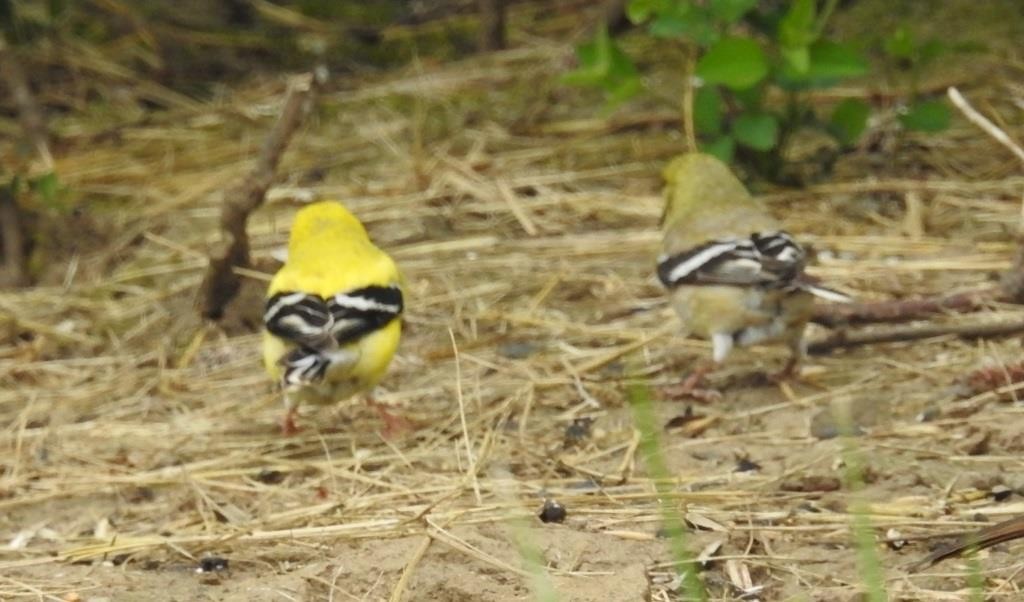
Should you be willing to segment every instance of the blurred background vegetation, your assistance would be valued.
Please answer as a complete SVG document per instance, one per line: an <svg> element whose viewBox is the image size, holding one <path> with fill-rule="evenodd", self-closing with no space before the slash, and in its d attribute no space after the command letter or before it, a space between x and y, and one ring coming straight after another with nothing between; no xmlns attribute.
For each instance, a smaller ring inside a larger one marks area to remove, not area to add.
<svg viewBox="0 0 1024 602"><path fill-rule="evenodd" d="M543 0L219 0L0 0L0 131L8 141L0 147L0 238L4 269L0 284L26 284L36 279L48 255L39 251L64 239L61 229L86 227L75 212L82 200L53 167L53 157L81 151L94 140L119 136L119 127L144 124L164 110L217 102L235 83L327 66L335 89L351 89L375 74L411 65L451 61L505 45L509 27L512 47L555 38L572 46L564 57L548 63L562 68L538 75L553 83L518 91L520 95L535 95L532 113L606 119L622 112L672 109L678 118L667 125L679 129L688 144L737 163L752 177L781 185L800 185L828 177L838 157L866 150L891 157L908 134L943 132L953 116L944 96L947 85L979 77L972 69L981 54L1017 62L1024 27L1019 2L833 0L608 0L602 3ZM508 115L509 122L525 124L531 115ZM92 198L92 209L103 209L103 198Z"/></svg>

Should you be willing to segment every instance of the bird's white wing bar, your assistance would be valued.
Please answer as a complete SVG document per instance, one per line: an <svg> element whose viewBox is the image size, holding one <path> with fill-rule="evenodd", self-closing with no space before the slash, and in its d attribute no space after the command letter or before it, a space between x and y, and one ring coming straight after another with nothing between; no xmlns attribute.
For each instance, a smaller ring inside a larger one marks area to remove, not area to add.
<svg viewBox="0 0 1024 602"><path fill-rule="evenodd" d="M741 286L772 283L777 280L776 276L764 268L763 257L751 239L715 239L714 240L678 254L660 258L657 270L659 278L666 287L671 289L681 285L703 285L720 284Z"/></svg>
<svg viewBox="0 0 1024 602"><path fill-rule="evenodd" d="M305 347L298 347L280 359L280 364L284 367L282 382L286 388L294 388L316 383L322 380L330 363L327 358L316 351Z"/></svg>
<svg viewBox="0 0 1024 602"><path fill-rule="evenodd" d="M299 292L282 292L272 296L266 303L264 315L264 322L268 331L277 336L303 345L315 347L321 345L328 339L333 323L333 318L324 300L318 296Z"/></svg>
<svg viewBox="0 0 1024 602"><path fill-rule="evenodd" d="M340 293L331 298L326 302L333 320L332 336L338 344L347 344L375 330L382 328L401 315L404 308L402 292L396 284L389 286L371 286Z"/></svg>

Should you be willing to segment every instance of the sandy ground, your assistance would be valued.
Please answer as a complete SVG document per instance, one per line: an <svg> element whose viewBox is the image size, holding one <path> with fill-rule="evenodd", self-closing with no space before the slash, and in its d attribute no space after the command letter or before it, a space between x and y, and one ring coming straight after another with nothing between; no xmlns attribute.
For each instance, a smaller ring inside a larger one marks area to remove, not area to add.
<svg viewBox="0 0 1024 602"><path fill-rule="evenodd" d="M0 600L107 600L670 601L684 598L662 515L666 508L685 516L687 557L702 553L702 579L712 599L853 601L869 582L850 525L865 517L885 587L893 600L969 600L969 580L979 578L987 600L1021 600L1021 543L1002 544L980 554L975 569L959 558L913 574L906 568L946 537L1024 511L1024 411L1012 398L962 395L956 384L972 369L1015 362L1022 350L1018 335L988 340L947 336L840 351L810 359L798 380L777 386L763 377L785 361L782 349L742 350L710 381L725 397L712 405L671 399L663 393L710 351L705 343L685 340L653 274L661 206L658 170L684 144L666 107L636 103L610 122L595 115L596 96L550 83L572 48L534 39L532 46L449 65L425 65L323 95L323 108L295 139L270 200L250 223L259 272L272 270L297 201L308 196L343 199L399 262L409 281L406 330L401 349L377 398L413 424L406 432L386 434L376 413L356 398L329 408L304 408L298 437L279 436L280 399L260 367L257 326L263 282L250 272L245 293L222 325L202 325L193 306L225 186L246 172L284 87L276 78L239 86L215 106L187 104L127 126L117 114L67 129L57 169L68 186L99 204L82 216L105 244L62 249L40 288L0 292L0 360ZM766 190L772 212L816 252L813 273L867 301L993 286L1011 263L1023 184L1017 163L965 121L940 136L900 135L884 118L867 146L842 159L828 179L802 191ZM627 390L638 379L651 390L668 475L659 488L642 453ZM992 59L990 81L967 91L1019 138L1023 128L1009 82L1020 64ZM994 302L978 313L936 317L942 325L1020 319L1018 307ZM831 437L834 410L849 411L862 434L847 441ZM537 516L546 497L568 509L564 524L542 523ZM211 555L228 561L224 571L195 571ZM862 479L848 479L858 460L864 464Z"/></svg>

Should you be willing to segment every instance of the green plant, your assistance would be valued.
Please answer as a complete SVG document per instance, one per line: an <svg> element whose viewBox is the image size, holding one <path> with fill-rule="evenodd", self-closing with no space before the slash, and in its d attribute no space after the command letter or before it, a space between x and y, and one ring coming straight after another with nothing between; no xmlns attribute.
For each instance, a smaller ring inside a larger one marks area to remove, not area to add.
<svg viewBox="0 0 1024 602"><path fill-rule="evenodd" d="M657 491L661 517L670 543L672 553L681 573L683 587L688 599L703 602L709 598L697 573L697 566L693 556L689 552L683 518L679 510L670 500L670 488L671 476L664 455L659 435L660 429L653 409L653 405L648 388L642 380L629 385L628 396L633 412L635 425L640 434L639 451Z"/></svg>
<svg viewBox="0 0 1024 602"><path fill-rule="evenodd" d="M848 99L839 104L828 117L820 116L806 98L809 91L834 86L842 80L867 74L868 64L858 49L825 36L825 27L838 1L795 0L788 3L748 0L630 0L626 14L635 24L645 24L650 37L682 40L698 52L695 73L700 82L693 99L693 124L701 149L730 162L736 152L742 151L770 177L777 176L786 143L797 130L808 127L827 132L841 145L852 145L865 129L869 113L868 105L860 99ZM566 83L603 88L610 103L622 102L640 90L639 73L627 54L602 30L595 40L578 48L579 68L565 76Z"/></svg>
<svg viewBox="0 0 1024 602"><path fill-rule="evenodd" d="M933 132L945 130L949 125L952 114L948 105L942 98L931 99L922 95L920 89L920 80L923 70L951 49L937 39L919 40L913 32L904 24L882 39L882 49L897 77L905 77L909 78L911 96L904 111L900 113L899 120L905 128L912 131Z"/></svg>
<svg viewBox="0 0 1024 602"><path fill-rule="evenodd" d="M627 5L627 16L633 23L645 25L649 37L682 41L697 52L697 87L692 106L692 124L701 149L730 162L737 153L765 176L778 179L783 165L782 154L793 134L805 128L826 132L842 148L852 147L865 131L871 111L869 105L860 98L845 98L823 116L807 99L811 90L831 87L846 79L868 74L868 64L857 46L829 39L824 29L839 0L800 0L768 2L753 0L631 0ZM899 109L898 120L906 130L934 133L947 129L952 112L943 97L933 98L921 92L920 79L924 70L953 49L937 39L921 39L905 24L878 39L889 79L909 78L909 96ZM563 77L566 83L603 89L609 106L614 107L642 90L639 72L629 55L602 29L594 39L578 47L579 67Z"/></svg>

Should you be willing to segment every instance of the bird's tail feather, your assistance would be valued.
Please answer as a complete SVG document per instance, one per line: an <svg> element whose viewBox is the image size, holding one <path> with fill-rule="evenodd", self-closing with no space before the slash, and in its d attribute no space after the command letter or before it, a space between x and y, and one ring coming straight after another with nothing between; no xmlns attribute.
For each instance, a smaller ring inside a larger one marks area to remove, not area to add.
<svg viewBox="0 0 1024 602"><path fill-rule="evenodd" d="M854 301L853 297L833 289L810 283L803 283L801 288L809 292L813 295L824 300L839 303L850 303Z"/></svg>

